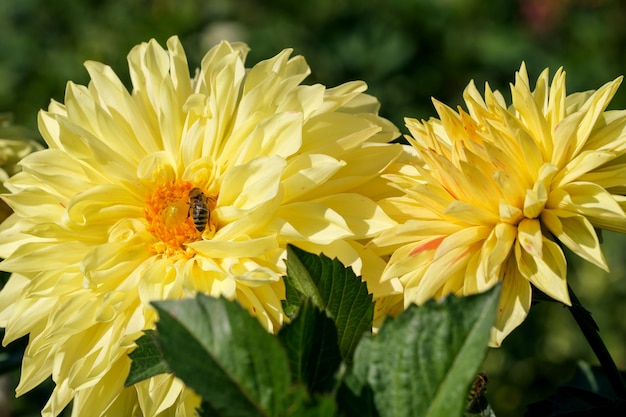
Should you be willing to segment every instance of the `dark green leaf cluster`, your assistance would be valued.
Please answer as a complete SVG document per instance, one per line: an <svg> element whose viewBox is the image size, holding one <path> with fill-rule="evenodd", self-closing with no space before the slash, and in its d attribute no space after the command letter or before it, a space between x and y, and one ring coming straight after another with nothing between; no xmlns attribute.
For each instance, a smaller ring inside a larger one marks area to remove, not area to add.
<svg viewBox="0 0 626 417"><path fill-rule="evenodd" d="M161 373L174 373L203 398L201 415L212 416L432 416L461 417L468 402L468 388L474 379L485 354L499 296L499 286L484 294L461 298L451 297L419 307L412 306L395 318L388 318L376 335L371 333L374 304L365 284L352 271L336 260L310 254L294 247L288 247L285 310L289 319L276 335L268 334L260 323L237 303L200 294L194 299L154 302L159 315L156 331L148 332L136 342L138 346L131 355L133 362L127 385Z"/></svg>

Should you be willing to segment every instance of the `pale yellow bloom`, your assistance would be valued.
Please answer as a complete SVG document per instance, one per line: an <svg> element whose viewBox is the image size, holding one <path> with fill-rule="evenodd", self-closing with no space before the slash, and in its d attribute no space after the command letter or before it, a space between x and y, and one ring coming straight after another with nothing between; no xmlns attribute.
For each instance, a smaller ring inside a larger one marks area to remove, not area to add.
<svg viewBox="0 0 626 417"><path fill-rule="evenodd" d="M300 85L310 71L304 59L285 51L246 70L244 64L247 46L223 42L207 52L195 77L191 79L186 57L178 38L170 38L166 50L153 41L136 46L128 56L132 86L130 93L109 67L97 62L85 63L92 80L87 87L68 83L64 104L54 102L39 115L40 132L50 148L30 155L22 161L23 171L6 182L11 194L3 196L16 213L1 226L0 268L14 274L0 294L0 325L6 327L5 344L30 332L18 394L26 393L51 375L57 386L42 414L55 417L72 399L74 416L191 416L200 400L178 380L164 374L127 388L122 387L130 365L128 355L143 330L154 328L156 317L150 301L182 298L200 292L238 300L272 333L284 322L280 301L284 296L284 256L287 243L340 259L360 272L362 263L371 264L373 273L382 271L385 262L370 254L361 243L395 224L369 196L381 192L372 179L402 152L399 146L386 143L398 134L394 126L377 116L378 102L364 93L364 82L350 82L329 90L321 85ZM374 298L398 290L391 285L371 283ZM202 192L194 204L188 193L195 187Z"/></svg>
<svg viewBox="0 0 626 417"><path fill-rule="evenodd" d="M622 78L606 84L596 91L566 95L564 71L558 70L550 86L547 69L541 74L533 92L523 64L512 87L512 105L508 107L502 95L487 85L484 100L472 82L465 90L464 97L468 110L455 111L439 102L434 103L440 118L427 121L405 120L413 138L402 163L398 162L388 178L401 194L383 201L381 206L400 223L373 240L379 252L392 254L382 280L400 278L405 289L404 306L449 294L472 294L486 290L500 280L503 284L496 324L492 330L491 344L496 346L525 319L531 304L531 284L558 301L570 304L566 279L566 263L562 245L596 266L608 269L594 227L626 233L626 198L626 111L606 111L607 107Z"/></svg>

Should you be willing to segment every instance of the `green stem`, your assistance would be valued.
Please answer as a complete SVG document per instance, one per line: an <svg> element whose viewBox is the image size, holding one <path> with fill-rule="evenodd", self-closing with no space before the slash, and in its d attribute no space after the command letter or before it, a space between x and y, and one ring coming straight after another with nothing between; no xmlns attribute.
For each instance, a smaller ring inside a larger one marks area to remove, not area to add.
<svg viewBox="0 0 626 417"><path fill-rule="evenodd" d="M626 399L626 386L617 367L599 334L599 329L592 317L590 312L583 307L570 286L569 293L572 305L568 308L600 363L607 376L610 383L617 397Z"/></svg>

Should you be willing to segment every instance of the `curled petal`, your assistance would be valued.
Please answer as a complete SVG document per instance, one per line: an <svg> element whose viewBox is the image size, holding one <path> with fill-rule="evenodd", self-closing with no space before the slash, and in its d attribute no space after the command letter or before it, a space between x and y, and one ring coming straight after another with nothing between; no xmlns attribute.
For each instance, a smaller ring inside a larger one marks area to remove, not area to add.
<svg viewBox="0 0 626 417"><path fill-rule="evenodd" d="M535 256L524 249L518 241L515 246L515 253L518 266L521 275L543 292L549 296L568 305L571 305L566 280L566 262L564 254L558 245L544 237L542 244L543 249L541 257Z"/></svg>
<svg viewBox="0 0 626 417"><path fill-rule="evenodd" d="M545 210L542 214L541 220L552 233L572 251L584 259L607 271L608 267L604 258L600 245L596 230L586 217L578 214L560 210Z"/></svg>

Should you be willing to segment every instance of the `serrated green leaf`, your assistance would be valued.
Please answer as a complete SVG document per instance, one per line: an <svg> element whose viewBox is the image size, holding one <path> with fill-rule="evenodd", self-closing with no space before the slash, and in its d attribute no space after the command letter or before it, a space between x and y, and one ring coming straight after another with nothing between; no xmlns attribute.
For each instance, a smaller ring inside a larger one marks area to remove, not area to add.
<svg viewBox="0 0 626 417"><path fill-rule="evenodd" d="M311 392L328 392L333 381L333 376L342 362L337 340L337 332L334 322L323 312L314 306L308 298L300 307L297 314L291 322L283 326L277 335L286 349L294 382L306 384Z"/></svg>
<svg viewBox="0 0 626 417"><path fill-rule="evenodd" d="M287 355L276 337L266 332L256 319L241 307L238 303L199 294L195 299L154 302L155 307L159 313L157 328L161 349L170 369L190 387L194 389L219 416L274 416L283 414L289 405L288 391L290 378Z"/></svg>
<svg viewBox="0 0 626 417"><path fill-rule="evenodd" d="M317 268L318 264L311 258L316 256L311 254L291 245L287 245L287 257L286 261L287 273L284 278L286 289L286 303L292 307L291 311L295 312L303 299L307 298L311 299L314 305L321 309L325 308L317 283L321 274L321 270Z"/></svg>
<svg viewBox="0 0 626 417"><path fill-rule="evenodd" d="M370 331L374 312L374 304L365 284L354 273L351 268L346 268L336 259L332 260L323 255L313 255L293 246L289 245L287 249L287 276L285 280L286 286L291 286L303 296L311 298L314 305L326 310L334 321L337 329L340 350L343 358L349 362L356 346L363 334Z"/></svg>
<svg viewBox="0 0 626 417"><path fill-rule="evenodd" d="M292 281L298 278L293 278L288 275L284 277L283 281L285 285L285 300L281 300L283 311L287 317L291 319L294 318L297 312L300 305L307 297L303 293L296 289Z"/></svg>
<svg viewBox="0 0 626 417"><path fill-rule="evenodd" d="M360 390L369 385L373 391L376 408L382 417L450 417L461 416L467 399L467 390L485 356L491 328L494 322L500 290L499 286L485 293L461 298L450 296L437 302L430 301L420 307L412 305L394 319L387 319L377 335L364 338L355 351L352 373L359 383L351 385L351 389L358 395Z"/></svg>
<svg viewBox="0 0 626 417"><path fill-rule="evenodd" d="M156 375L169 372L167 365L161 353L157 344L157 336L155 331L151 330L147 330L140 338L136 340L137 347L128 355L132 360L130 371L128 376L125 382L125 386L129 386L138 382Z"/></svg>

